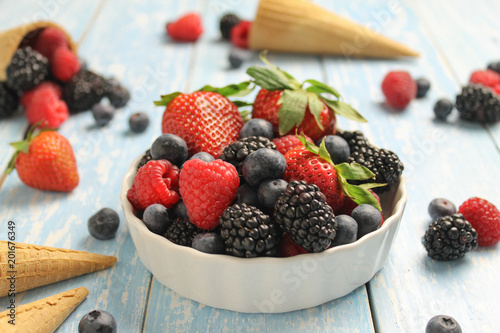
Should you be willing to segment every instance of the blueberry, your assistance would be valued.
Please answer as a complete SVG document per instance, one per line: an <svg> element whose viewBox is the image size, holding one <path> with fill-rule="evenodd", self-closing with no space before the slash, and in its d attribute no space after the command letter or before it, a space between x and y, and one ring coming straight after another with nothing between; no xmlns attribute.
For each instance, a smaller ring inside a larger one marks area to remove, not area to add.
<svg viewBox="0 0 500 333"><path fill-rule="evenodd" d="M268 148L261 148L252 153L245 158L242 168L242 174L245 180L252 186L258 186L263 180L270 179L275 179L282 178L287 166L284 156L276 150Z"/></svg>
<svg viewBox="0 0 500 333"><path fill-rule="evenodd" d="M416 97L419 98L425 97L425 96L430 89L431 84L430 81L424 78L418 78L420 79L416 79L415 81L417 85L417 92Z"/></svg>
<svg viewBox="0 0 500 333"><path fill-rule="evenodd" d="M160 204L152 204L145 209L143 216L143 221L147 228L152 232L156 234L163 235L166 231L171 222L167 208Z"/></svg>
<svg viewBox="0 0 500 333"><path fill-rule="evenodd" d="M116 108L121 108L127 105L130 99L130 92L117 81L116 79L112 78L107 81L109 89L107 96L109 100L111 105L112 105Z"/></svg>
<svg viewBox="0 0 500 333"><path fill-rule="evenodd" d="M425 333L462 333L462 329L458 323L455 319L449 316L443 315L437 315L430 319L426 326Z"/></svg>
<svg viewBox="0 0 500 333"><path fill-rule="evenodd" d="M188 149L186 143L183 139L178 136L173 134L168 133L160 136L156 139L152 145L151 150L151 155L154 160L165 159L169 161L175 165L180 166L187 160L188 154Z"/></svg>
<svg viewBox="0 0 500 333"><path fill-rule="evenodd" d="M269 121L262 119L257 118L253 118L246 122L242 128L239 135L240 139L253 136L260 136L265 137L271 140L274 138L273 130L273 126Z"/></svg>
<svg viewBox="0 0 500 333"><path fill-rule="evenodd" d="M236 53L232 52L231 52L228 58L230 65L231 68L233 69L237 69L241 67L243 63L243 58Z"/></svg>
<svg viewBox="0 0 500 333"><path fill-rule="evenodd" d="M339 215L335 217L338 227L335 238L333 239L332 246L336 246L351 243L357 241L358 226L357 222L351 217L347 215Z"/></svg>
<svg viewBox="0 0 500 333"><path fill-rule="evenodd" d="M433 110L435 115L437 119L444 120L446 120L449 115L452 111L454 106L452 102L449 100L444 98L439 100L435 103Z"/></svg>
<svg viewBox="0 0 500 333"><path fill-rule="evenodd" d="M99 211L90 217L88 221L88 228L89 232L93 237L97 239L104 240L110 239L114 237L119 226L120 220L117 212L112 209L108 208L104 208Z"/></svg>
<svg viewBox="0 0 500 333"><path fill-rule="evenodd" d="M428 207L428 212L432 219L435 220L439 218L440 217L451 215L457 212L455 205L450 201L446 199L442 198L436 198L431 201Z"/></svg>
<svg viewBox="0 0 500 333"><path fill-rule="evenodd" d="M132 114L129 119L129 126L131 131L135 133L141 133L145 131L148 127L150 123L150 120L147 114L142 112L138 112L133 114Z"/></svg>
<svg viewBox="0 0 500 333"><path fill-rule="evenodd" d="M500 61L495 61L497 62L493 62L489 64L488 63L487 69L492 70L500 74Z"/></svg>
<svg viewBox="0 0 500 333"><path fill-rule="evenodd" d="M222 16L219 23L220 29L221 34L224 39L229 40L230 40L230 35L231 29L241 21L241 19L235 14L231 13L227 13Z"/></svg>
<svg viewBox="0 0 500 333"><path fill-rule="evenodd" d="M339 136L335 135L328 135L324 137L324 139L326 148L332 160L335 164L339 164L345 162L350 155L350 150L349 145L346 140Z"/></svg>
<svg viewBox="0 0 500 333"><path fill-rule="evenodd" d="M113 119L114 115L115 109L113 106L104 104L97 104L92 107L92 114L96 122L97 126L101 127L105 126Z"/></svg>
<svg viewBox="0 0 500 333"><path fill-rule="evenodd" d="M109 312L102 310L94 310L89 313L85 314L80 321L78 327L78 333L94 333L98 332L107 333L117 333L117 325L115 319Z"/></svg>
<svg viewBox="0 0 500 333"><path fill-rule="evenodd" d="M257 195L258 190L248 184L243 184L237 189L237 193L235 201L235 203L240 203L238 204L244 203L250 206L252 206L256 207L260 206L260 202L258 198L258 193Z"/></svg>
<svg viewBox="0 0 500 333"><path fill-rule="evenodd" d="M363 204L358 206L352 211L351 216L358 224L358 231L357 238L359 239L363 236L379 228L382 221L382 217L380 212L376 208L371 205L367 204Z"/></svg>
<svg viewBox="0 0 500 333"><path fill-rule="evenodd" d="M205 233L201 233L195 236L192 242L192 247L197 250L203 252L211 254L223 254L225 251L225 247L224 240L219 234L212 232Z"/></svg>
<svg viewBox="0 0 500 333"><path fill-rule="evenodd" d="M190 158L189 158L190 160L195 159L199 159L209 163L210 162L214 161L214 157L210 154L205 152L200 152L195 154Z"/></svg>
<svg viewBox="0 0 500 333"><path fill-rule="evenodd" d="M185 205L183 201L181 200L179 200L172 208L172 212L173 216L177 218L178 217L189 219L189 218L187 214L187 210Z"/></svg>
<svg viewBox="0 0 500 333"><path fill-rule="evenodd" d="M257 195L260 202L264 207L269 208L273 208L275 203L279 197L283 194L288 184L285 180L281 179L275 179L273 180L266 180L261 183L258 189Z"/></svg>

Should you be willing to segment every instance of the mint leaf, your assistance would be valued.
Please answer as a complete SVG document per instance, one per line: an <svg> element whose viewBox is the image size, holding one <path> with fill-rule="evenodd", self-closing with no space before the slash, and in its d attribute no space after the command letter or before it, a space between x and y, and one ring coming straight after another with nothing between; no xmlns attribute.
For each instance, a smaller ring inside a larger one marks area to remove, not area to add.
<svg viewBox="0 0 500 333"><path fill-rule="evenodd" d="M303 81L311 84L311 86L306 89L307 91L318 94L325 93L329 93L339 98L341 97L340 93L335 89L323 83L313 79Z"/></svg>
<svg viewBox="0 0 500 333"><path fill-rule="evenodd" d="M364 166L360 164L356 163L342 163L334 166L336 170L339 175L348 180L364 180L372 178L375 176L374 173Z"/></svg>
<svg viewBox="0 0 500 333"><path fill-rule="evenodd" d="M356 121L361 122L367 122L367 120L357 111L350 105L346 103L339 101L330 100L326 98L321 96L321 100L326 104L332 109L333 109L335 113L346 118Z"/></svg>
<svg viewBox="0 0 500 333"><path fill-rule="evenodd" d="M322 131L324 128L321 122L321 113L324 105L316 94L312 93L307 93L309 110L313 116L318 126Z"/></svg>
<svg viewBox="0 0 500 333"><path fill-rule="evenodd" d="M339 177L341 180L343 192L350 197L353 201L359 205L366 204L370 204L376 208L380 211L382 211L380 205L376 199L371 192L366 189L362 187L350 184L343 177Z"/></svg>
<svg viewBox="0 0 500 333"><path fill-rule="evenodd" d="M219 88L208 85L206 85L197 91L206 91L215 92L227 97L233 96L234 97L240 97L248 95L256 86L250 87L252 82L250 79L249 81L245 81L238 84L231 84L224 87Z"/></svg>
<svg viewBox="0 0 500 333"><path fill-rule="evenodd" d="M283 93L278 102L281 106L278 112L279 124L279 131L280 135L284 135L290 131L294 126L298 126L302 121L304 117L308 99L307 95L305 91L297 90L284 90Z"/></svg>
<svg viewBox="0 0 500 333"><path fill-rule="evenodd" d="M181 94L183 94L180 92L173 92L173 93L166 95L162 95L160 101L154 101L155 106L168 106L169 103L176 97Z"/></svg>

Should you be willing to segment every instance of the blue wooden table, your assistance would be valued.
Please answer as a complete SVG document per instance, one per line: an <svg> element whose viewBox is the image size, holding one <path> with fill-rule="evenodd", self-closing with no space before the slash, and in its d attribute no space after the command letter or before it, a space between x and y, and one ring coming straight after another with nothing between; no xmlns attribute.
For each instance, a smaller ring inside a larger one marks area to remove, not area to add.
<svg viewBox="0 0 500 333"><path fill-rule="evenodd" d="M489 61L500 60L500 3L494 0L390 1L315 1L328 9L369 25L387 36L404 43L422 53L417 60L355 60L346 58L269 54L271 61L301 79L314 78L332 85L370 121L365 126L341 118L339 126L348 130L361 129L375 144L395 151L404 162L409 199L399 232L386 265L370 282L344 297L314 308L283 314L245 314L211 308L179 296L157 282L141 263L127 229L119 201L121 180L133 159L144 151L161 132L160 123L163 109L154 107L152 102L162 94L177 91L192 91L208 83L219 86L248 79L244 70L229 70L227 58L231 45L220 40L218 26L220 15L230 11L250 20L255 14L257 1L228 0L142 1L95 0L63 2L58 1L32 2L27 0L0 1L0 30L37 20L52 20L64 26L79 44L79 53L94 71L120 79L132 92L132 99L128 106L117 113L109 127L96 129L90 112L70 117L59 130L73 144L81 178L81 184L70 194L42 192L26 187L13 172L0 190L0 239L7 239L7 220L16 221L17 241L115 255L119 262L110 269L21 293L16 300L21 304L84 285L91 293L62 325L58 332L76 332L79 319L93 308L108 310L116 318L120 332L211 331L248 331L423 332L427 322L433 315L444 314L456 317L465 332L500 332L499 248L481 248L454 262L436 262L427 257L421 239L430 221L426 207L434 197L446 197L458 205L472 196L481 196L500 206L500 127L464 123L454 114L447 123L435 121L432 112L433 103L440 97L454 98L473 70L484 68ZM426 98L414 101L403 113L385 111L380 85L385 74L392 69L408 70L414 77L427 77L433 86ZM197 43L173 43L165 36L164 26L167 21L193 10L202 13L205 32ZM87 219L104 206L119 211L122 223L115 239L105 241L96 240L87 233ZM12 152L8 144L21 138L28 124L21 115L0 122L0 170L4 169ZM128 132L128 116L139 110L149 113L153 123L144 134L133 135ZM10 300L0 297L0 307L4 310ZM259 64L257 53L245 65Z"/></svg>

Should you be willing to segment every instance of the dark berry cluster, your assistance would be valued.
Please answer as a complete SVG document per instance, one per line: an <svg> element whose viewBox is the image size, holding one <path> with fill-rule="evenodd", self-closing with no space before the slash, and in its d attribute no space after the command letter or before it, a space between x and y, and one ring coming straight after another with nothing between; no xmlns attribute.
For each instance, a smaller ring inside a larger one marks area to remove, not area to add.
<svg viewBox="0 0 500 333"><path fill-rule="evenodd" d="M47 78L49 74L49 63L46 57L29 47L25 47L17 50L12 57L10 63L6 69L6 74L7 78L6 82L9 87L16 91L21 92L29 90L35 87Z"/></svg>
<svg viewBox="0 0 500 333"><path fill-rule="evenodd" d="M19 101L17 94L8 87L4 82L0 82L0 119L9 117L16 111L18 107Z"/></svg>
<svg viewBox="0 0 500 333"><path fill-rule="evenodd" d="M290 235L292 240L298 245L310 252L319 252L323 251L329 247L336 234L336 230L337 224L332 209L326 202L326 198L316 185L309 185L303 181L292 181L288 185L283 195L279 198L275 204L274 218L280 227Z"/></svg>
<svg viewBox="0 0 500 333"><path fill-rule="evenodd" d="M480 85L471 84L462 88L461 92L456 99L456 107L459 112L461 118L465 120L490 123L495 123L500 121L500 97L494 93L489 89Z"/></svg>
<svg viewBox="0 0 500 333"><path fill-rule="evenodd" d="M67 83L63 87L63 98L68 106L70 113L77 113L83 111L89 110L96 104L100 102L102 98L108 94L110 87L105 78L90 71L82 71L76 75Z"/></svg>
<svg viewBox="0 0 500 333"><path fill-rule="evenodd" d="M245 158L253 152L259 149L264 148L276 149L276 145L267 138L259 136L251 136L239 140L227 146L219 158L234 165L237 168L238 174L241 174L241 165Z"/></svg>
<svg viewBox="0 0 500 333"><path fill-rule="evenodd" d="M164 236L166 238L170 241L178 245L190 247L195 236L203 232L204 231L193 224L186 218L179 217L174 220L168 228Z"/></svg>

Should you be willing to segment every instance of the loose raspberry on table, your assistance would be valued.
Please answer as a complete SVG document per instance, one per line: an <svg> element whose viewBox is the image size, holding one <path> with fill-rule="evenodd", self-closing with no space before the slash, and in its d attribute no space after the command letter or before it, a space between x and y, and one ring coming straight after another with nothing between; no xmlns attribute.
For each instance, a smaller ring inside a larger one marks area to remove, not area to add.
<svg viewBox="0 0 500 333"><path fill-rule="evenodd" d="M458 212L464 216L466 220L470 222L472 226L478 233L478 244L481 246L489 246L494 245L500 241L500 212L495 205L484 199L476 197L473 197L464 202L459 208Z"/></svg>
<svg viewBox="0 0 500 333"><path fill-rule="evenodd" d="M81 66L78 57L69 49L64 47L60 47L54 51L51 63L51 71L54 77L61 81L65 82L71 80L80 70Z"/></svg>
<svg viewBox="0 0 500 333"><path fill-rule="evenodd" d="M169 36L173 39L179 41L194 42L200 37L203 32L202 22L200 16L196 13L190 13L183 16L176 21L167 23L166 29Z"/></svg>
<svg viewBox="0 0 500 333"><path fill-rule="evenodd" d="M179 169L166 160L152 160L139 169L135 177L134 182L127 194L127 198L135 209L140 211L144 210L149 206L153 204L161 204L167 208L171 208L179 200L179 196L177 192L179 184Z"/></svg>
<svg viewBox="0 0 500 333"><path fill-rule="evenodd" d="M49 82L44 82L32 90L25 93L21 98L21 102L25 109L25 115L29 123L32 125L42 121L40 128L59 128L62 123L69 117L69 113L68 108L65 102L61 100L61 90L56 84Z"/></svg>
<svg viewBox="0 0 500 333"><path fill-rule="evenodd" d="M236 46L242 48L248 48L248 40L252 22L248 21L241 21L231 29L230 36L231 42Z"/></svg>
<svg viewBox="0 0 500 333"><path fill-rule="evenodd" d="M493 88L498 85L500 84L500 74L492 70L487 69L489 70L479 70L472 73L470 79L469 78L469 83L473 83L482 85L488 87Z"/></svg>
<svg viewBox="0 0 500 333"><path fill-rule="evenodd" d="M385 94L387 104L393 108L401 110L406 108L413 98L414 99L416 97L417 89L417 85L409 73L405 71L392 71L387 74L384 79L382 83L382 89L384 96Z"/></svg>

